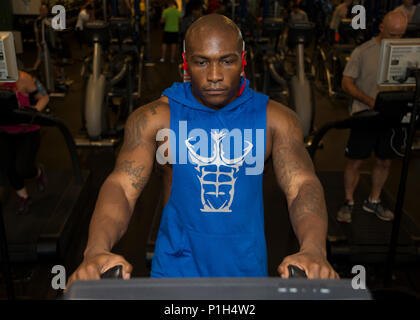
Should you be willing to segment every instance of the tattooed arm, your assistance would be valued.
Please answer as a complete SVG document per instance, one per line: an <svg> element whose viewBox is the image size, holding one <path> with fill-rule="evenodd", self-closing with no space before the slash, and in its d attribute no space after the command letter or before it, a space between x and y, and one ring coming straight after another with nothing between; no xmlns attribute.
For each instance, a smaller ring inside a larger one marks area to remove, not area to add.
<svg viewBox="0 0 420 320"><path fill-rule="evenodd" d="M287 265L294 264L305 271L309 278L336 278L337 275L326 259L327 212L322 185L316 175L310 158L303 144L303 133L299 119L294 112L276 102L270 100L267 110L268 128L272 146L272 158L277 181L284 192L287 200L291 223L300 245L300 250L297 254L286 257L277 269L283 277L288 277Z"/></svg>
<svg viewBox="0 0 420 320"><path fill-rule="evenodd" d="M136 201L147 183L152 170L155 157L156 145L156 132L167 124L169 117L167 98L162 98L147 105L140 107L129 116L125 126L124 143L118 156L114 170L107 178L101 187L91 221L87 246L84 252L84 259L82 263L70 278L69 283L75 280L98 279L101 273L117 265L123 265L123 278L129 278L132 267L123 257L111 253L113 246L119 241L126 231L133 212Z"/></svg>

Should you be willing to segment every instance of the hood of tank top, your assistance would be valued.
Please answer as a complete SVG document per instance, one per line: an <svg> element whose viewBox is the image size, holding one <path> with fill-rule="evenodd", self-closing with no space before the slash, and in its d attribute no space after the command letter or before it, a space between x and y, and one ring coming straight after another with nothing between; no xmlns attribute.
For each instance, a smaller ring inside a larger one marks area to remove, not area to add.
<svg viewBox="0 0 420 320"><path fill-rule="evenodd" d="M191 83L189 82L182 83L176 82L169 88L165 89L162 95L167 97L188 108L189 108L206 112L213 113L219 112L220 113L230 112L234 110L245 103L252 98L254 94L253 90L249 88L249 82L246 78L241 78L241 86L245 80L245 88L240 96L237 97L231 102L225 106L219 109L214 109L206 106L200 103L193 94L192 91Z"/></svg>

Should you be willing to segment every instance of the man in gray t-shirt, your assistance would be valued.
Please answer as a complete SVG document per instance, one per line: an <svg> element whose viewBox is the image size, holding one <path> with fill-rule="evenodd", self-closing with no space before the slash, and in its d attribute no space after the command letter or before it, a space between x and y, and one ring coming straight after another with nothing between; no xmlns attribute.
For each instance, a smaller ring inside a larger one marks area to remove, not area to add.
<svg viewBox="0 0 420 320"><path fill-rule="evenodd" d="M351 109L351 114L353 114L365 110L367 110L371 107L378 92L377 83L377 78L380 50L381 45L380 44L381 39L375 37L358 47L353 51L343 73L343 77L354 79L354 85L358 88L362 89L364 94L365 94L370 98L365 101L357 99L353 99Z"/></svg>
<svg viewBox="0 0 420 320"><path fill-rule="evenodd" d="M392 138L392 129L387 130L372 128L352 128L350 134L345 153L348 160L345 168L344 175L345 202L337 214L337 221L351 223L351 215L354 203L353 195L358 183L360 175L360 167L370 156L373 150L375 154L375 163L371 173L372 185L370 194L363 204L363 209L368 212L374 213L381 219L385 221L393 221L394 215L390 210L383 207L380 201L382 189L387 179L392 159L397 157L395 150L395 143ZM343 73L342 89L353 98L351 114L374 108L376 96L378 92L377 85L377 75L380 52L381 39L400 38L404 35L408 22L405 14L398 11L392 11L385 16L380 28L380 34L355 49L350 58Z"/></svg>

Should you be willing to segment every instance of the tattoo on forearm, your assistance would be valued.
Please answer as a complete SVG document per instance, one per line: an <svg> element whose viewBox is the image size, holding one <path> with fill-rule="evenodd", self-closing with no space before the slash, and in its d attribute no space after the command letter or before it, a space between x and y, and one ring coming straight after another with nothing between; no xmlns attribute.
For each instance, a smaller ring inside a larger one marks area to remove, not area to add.
<svg viewBox="0 0 420 320"><path fill-rule="evenodd" d="M133 165L135 161L123 160L116 168L117 171L123 172L129 176L130 181L133 188L139 191L141 191L147 183L148 179L148 177L144 175L144 171L145 167L144 166L140 166L134 167Z"/></svg>
<svg viewBox="0 0 420 320"><path fill-rule="evenodd" d="M309 173L313 170L313 165L308 153L304 147L303 138L298 136L298 133L301 132L301 126L298 118L294 114L287 123L288 128L287 129L288 134L277 138L275 145L273 147L273 164L275 168L278 181L287 195L290 191L294 184L293 181L297 175Z"/></svg>
<svg viewBox="0 0 420 320"><path fill-rule="evenodd" d="M324 196L322 187L320 183L315 181L304 184L300 189L299 193L293 201L289 206L289 211L290 211L292 220L298 220L301 218L310 216L320 218L323 223L327 223L327 215Z"/></svg>
<svg viewBox="0 0 420 320"><path fill-rule="evenodd" d="M300 121L294 113L285 122L287 135L286 133L276 137L276 141L273 147L273 163L278 181L289 200L289 211L293 220L297 220L304 216L315 216L322 219L321 221L326 222L327 216L324 195L322 185L316 177L311 159L304 146ZM302 178L308 181L302 184L298 181L303 181Z"/></svg>

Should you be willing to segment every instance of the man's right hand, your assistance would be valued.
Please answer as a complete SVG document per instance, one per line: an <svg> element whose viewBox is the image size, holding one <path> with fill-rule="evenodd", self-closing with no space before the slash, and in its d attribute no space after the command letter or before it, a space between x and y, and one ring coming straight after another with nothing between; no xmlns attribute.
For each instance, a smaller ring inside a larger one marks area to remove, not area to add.
<svg viewBox="0 0 420 320"><path fill-rule="evenodd" d="M369 96L363 91L359 88L357 86L355 83L355 79L350 77L346 76L343 75L342 83L342 87L343 91L349 95L354 99L355 99L369 106L370 110L374 108L376 99L373 98Z"/></svg>
<svg viewBox="0 0 420 320"><path fill-rule="evenodd" d="M70 277L66 286L67 289L73 281L86 280L99 280L101 274L114 267L118 265L122 265L122 273L123 279L129 279L131 274L132 269L132 265L125 260L122 256L111 253L101 253L88 258L85 258L81 264L76 270Z"/></svg>

